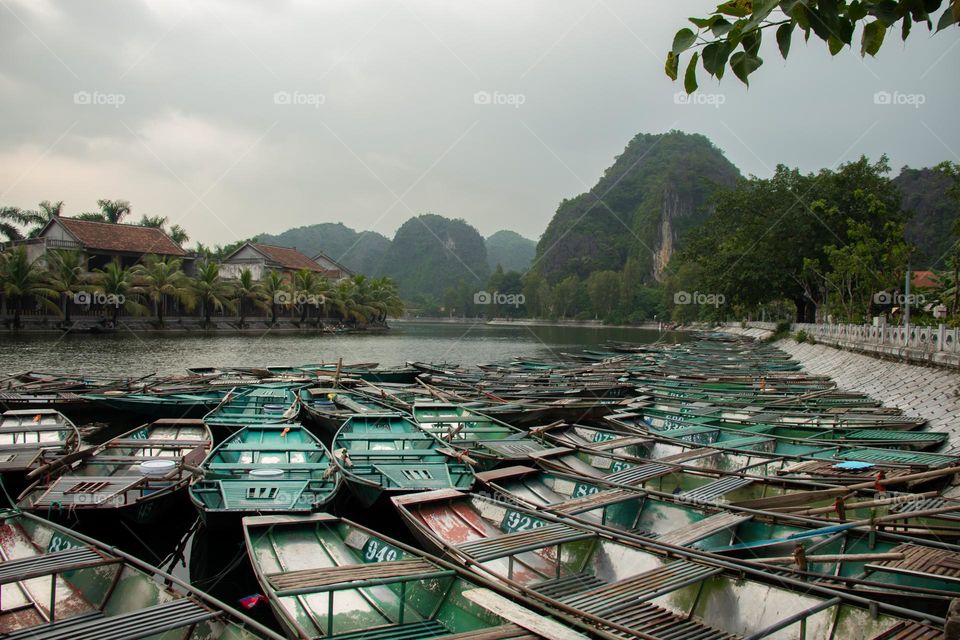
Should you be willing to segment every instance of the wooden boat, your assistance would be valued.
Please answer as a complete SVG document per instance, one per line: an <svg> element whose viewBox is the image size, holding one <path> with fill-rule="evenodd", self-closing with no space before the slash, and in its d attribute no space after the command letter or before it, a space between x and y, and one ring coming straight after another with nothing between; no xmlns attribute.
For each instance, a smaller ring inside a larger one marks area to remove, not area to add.
<svg viewBox="0 0 960 640"><path fill-rule="evenodd" d="M651 465L650 470L678 465L729 474L746 474L762 477L812 481L836 485L859 483L874 479L881 471L887 482L899 482L898 478L926 471L939 470L944 472L925 476L914 484L904 485L913 490L941 488L949 482L960 461L951 456L882 449L870 449L840 445L808 447L799 452L746 446L730 447L709 442L669 437L654 432L617 431L579 425L569 425L544 430L543 437L553 444L574 449L579 455L604 469L624 470L629 466ZM814 451L818 457L810 459L798 454ZM609 457L592 458L597 454L605 454ZM542 463L545 458L541 455L537 457Z"/></svg>
<svg viewBox="0 0 960 640"><path fill-rule="evenodd" d="M908 629L919 637L935 637L939 630L919 624L919 617L940 621L903 608L874 602L872 614L869 600L782 575L770 581L769 574L674 545L618 538L599 530L476 495L446 489L427 493L396 497L392 499L413 534L424 544L479 574L504 581L518 592L626 638L728 638L803 637L809 640L839 638L889 638Z"/></svg>
<svg viewBox="0 0 960 640"><path fill-rule="evenodd" d="M364 506L372 505L383 494L394 494L443 488L470 488L474 481L474 474L465 456L451 449L445 449L440 441L419 429L415 423L400 414L371 416L359 414L347 420L334 439L332 447L335 461L352 492Z"/></svg>
<svg viewBox="0 0 960 640"><path fill-rule="evenodd" d="M214 428L224 427L232 429L255 425L274 424L297 421L300 409L297 391L305 385L298 384L272 383L231 390L225 395L220 404L203 418L204 422Z"/></svg>
<svg viewBox="0 0 960 640"><path fill-rule="evenodd" d="M243 529L248 555L262 589L288 637L303 640L326 638L362 640L395 640L438 638L465 640L494 640L552 638L559 640L585 640L586 636L561 623L504 598L444 562L352 522L322 513L305 516L264 516L243 518Z"/></svg>
<svg viewBox="0 0 960 640"><path fill-rule="evenodd" d="M195 477L190 487L190 498L209 527L218 527L233 524L242 516L259 513L307 513L321 509L331 502L339 488L340 478L327 450L319 440L298 423L246 427L230 436L214 449L201 465L202 475Z"/></svg>
<svg viewBox="0 0 960 640"><path fill-rule="evenodd" d="M181 580L120 551L28 513L6 510L0 512L0 585L3 595L3 606L0 610L0 634L6 640L18 640L174 638L185 640L253 640L259 638L282 640L281 636Z"/></svg>
<svg viewBox="0 0 960 640"><path fill-rule="evenodd" d="M529 461L531 452L547 449L539 440L530 437L528 433L463 406L449 403L417 403L412 408L412 417L420 428L456 450L464 452L472 459L478 462L478 468L488 469L506 463Z"/></svg>
<svg viewBox="0 0 960 640"><path fill-rule="evenodd" d="M717 553L761 563L771 556L791 556L797 543L805 545L811 558L827 555L844 556L839 562L810 562L808 575L835 588L856 588L862 595L869 591L870 597L896 603L909 591L914 600L911 607L944 616L950 603L960 592L960 545L943 543L944 536L956 541L960 532L960 502L952 501L950 505L910 512L881 515L875 512L886 500L870 500L859 504L850 499L850 512L844 507L844 519L820 520L736 506L697 503L679 496L571 475L518 466L478 473L478 482L503 500L577 521L585 526L599 527L616 535L663 542ZM903 494L893 497L898 504L929 502L925 497ZM929 524L939 516L952 516L952 520L937 520L937 524ZM924 564L915 560L924 557L937 560ZM926 541L913 536L919 533L926 535Z"/></svg>
<svg viewBox="0 0 960 640"><path fill-rule="evenodd" d="M165 419L141 426L103 444L63 458L33 472L38 479L20 495L18 502L20 508L50 517L75 521L95 521L117 516L133 522L148 523L158 521L175 502L181 498L193 475L189 468L200 463L211 450L213 439L208 427L201 420Z"/></svg>
<svg viewBox="0 0 960 640"><path fill-rule="evenodd" d="M342 377L351 377L374 383L397 383L406 384L415 383L420 371L414 367L376 368L361 368L346 366L339 366L335 364L325 364L323 365L311 365L301 368L305 371L313 373L338 374Z"/></svg>
<svg viewBox="0 0 960 640"><path fill-rule="evenodd" d="M353 415L368 414L372 415L392 413L396 413L396 409L377 400L366 394L351 390L317 387L301 389L299 393L301 408L305 418L312 424L317 426L325 440L329 443L346 420Z"/></svg>
<svg viewBox="0 0 960 640"><path fill-rule="evenodd" d="M634 401L626 411L641 413L651 421L695 420L701 423L737 429L755 426L774 426L789 430L794 428L798 434L814 433L818 431L837 430L906 431L915 434L926 425L926 419L887 413L855 413L851 411L831 412L823 410L784 410L776 406L747 406L736 408L728 408L705 402L673 403Z"/></svg>
<svg viewBox="0 0 960 640"><path fill-rule="evenodd" d="M79 446L80 437L77 428L66 416L52 409L36 409L8 410L0 415L0 472L8 485L19 486L27 472L37 468L76 451Z"/></svg>
<svg viewBox="0 0 960 640"><path fill-rule="evenodd" d="M220 405L228 391L222 389L206 389L189 392L165 393L119 393L85 394L81 397L98 405L108 407L114 410L144 416L155 419L166 418L201 418Z"/></svg>

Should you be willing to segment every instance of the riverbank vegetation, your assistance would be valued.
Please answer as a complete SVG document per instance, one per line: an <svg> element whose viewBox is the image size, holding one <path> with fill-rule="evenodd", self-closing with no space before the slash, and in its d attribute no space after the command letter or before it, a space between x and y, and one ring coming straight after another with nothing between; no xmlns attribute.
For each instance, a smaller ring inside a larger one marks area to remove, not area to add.
<svg viewBox="0 0 960 640"><path fill-rule="evenodd" d="M285 316L298 324L323 326L327 324L356 327L383 326L388 316L401 316L405 308L390 278L370 278L358 275L335 282L306 270L295 272L292 279L270 270L262 281L254 280L250 270L244 269L236 279L222 279L219 264L212 259L203 259L187 274L182 259L149 256L136 266L125 266L116 261L88 273L81 253L70 250L50 250L43 258L31 260L25 248L14 246L0 254L0 296L6 325L15 328L22 327L24 315L58 315L66 328L79 316L98 318L107 326L117 326L123 316L152 318L155 326L162 326L169 316L198 316L209 327L214 328L216 317L237 316L241 328L250 317L268 318L272 324Z"/></svg>

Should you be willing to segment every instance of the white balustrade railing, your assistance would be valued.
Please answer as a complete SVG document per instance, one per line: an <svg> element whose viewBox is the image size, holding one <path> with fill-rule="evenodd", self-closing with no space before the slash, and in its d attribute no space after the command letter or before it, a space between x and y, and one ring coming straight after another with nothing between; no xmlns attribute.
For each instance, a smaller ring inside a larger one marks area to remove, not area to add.
<svg viewBox="0 0 960 640"><path fill-rule="evenodd" d="M960 353L960 329L949 328L945 325L931 326L915 326L879 325L794 323L791 328L793 332L804 331L818 341L840 343L849 346L884 346L894 348L906 348L919 351L931 352Z"/></svg>

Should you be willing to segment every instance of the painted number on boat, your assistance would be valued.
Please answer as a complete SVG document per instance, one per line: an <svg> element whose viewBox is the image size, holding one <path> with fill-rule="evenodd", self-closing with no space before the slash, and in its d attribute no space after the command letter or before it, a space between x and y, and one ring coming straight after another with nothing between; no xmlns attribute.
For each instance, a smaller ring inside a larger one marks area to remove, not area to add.
<svg viewBox="0 0 960 640"><path fill-rule="evenodd" d="M72 549L78 547L76 543L58 534L54 534L50 541L47 551L49 553L53 553Z"/></svg>
<svg viewBox="0 0 960 640"><path fill-rule="evenodd" d="M572 493L572 497L575 498L585 497L599 492L600 488L598 486L584 483L577 483Z"/></svg>
<svg viewBox="0 0 960 640"><path fill-rule="evenodd" d="M502 525L504 531L509 533L520 532L535 529L544 526L544 522L528 515L511 510L507 512Z"/></svg>
<svg viewBox="0 0 960 640"><path fill-rule="evenodd" d="M603 442L613 440L617 437L613 434L606 433L599 431L594 434L593 441L595 443L599 442Z"/></svg>
<svg viewBox="0 0 960 640"><path fill-rule="evenodd" d="M142 429L130 435L131 439L148 439L148 429Z"/></svg>
<svg viewBox="0 0 960 640"><path fill-rule="evenodd" d="M362 552L364 560L368 562L390 562L398 560L401 554L400 550L382 541L370 538L364 546Z"/></svg>

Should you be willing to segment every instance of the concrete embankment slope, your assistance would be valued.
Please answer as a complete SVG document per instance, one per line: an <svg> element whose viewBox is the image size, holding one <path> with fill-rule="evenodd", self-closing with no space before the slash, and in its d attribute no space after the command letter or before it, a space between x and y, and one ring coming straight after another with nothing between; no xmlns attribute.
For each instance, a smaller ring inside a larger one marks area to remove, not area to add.
<svg viewBox="0 0 960 640"><path fill-rule="evenodd" d="M928 420L930 430L949 433L952 439L946 450L955 453L960 452L960 374L951 369L909 364L852 352L821 344L798 343L790 337L773 343L800 363L808 374L829 376L841 389L863 393L877 399L886 406L897 407L909 415L922 417ZM769 338L770 332L762 329L730 327L728 332L760 339Z"/></svg>

